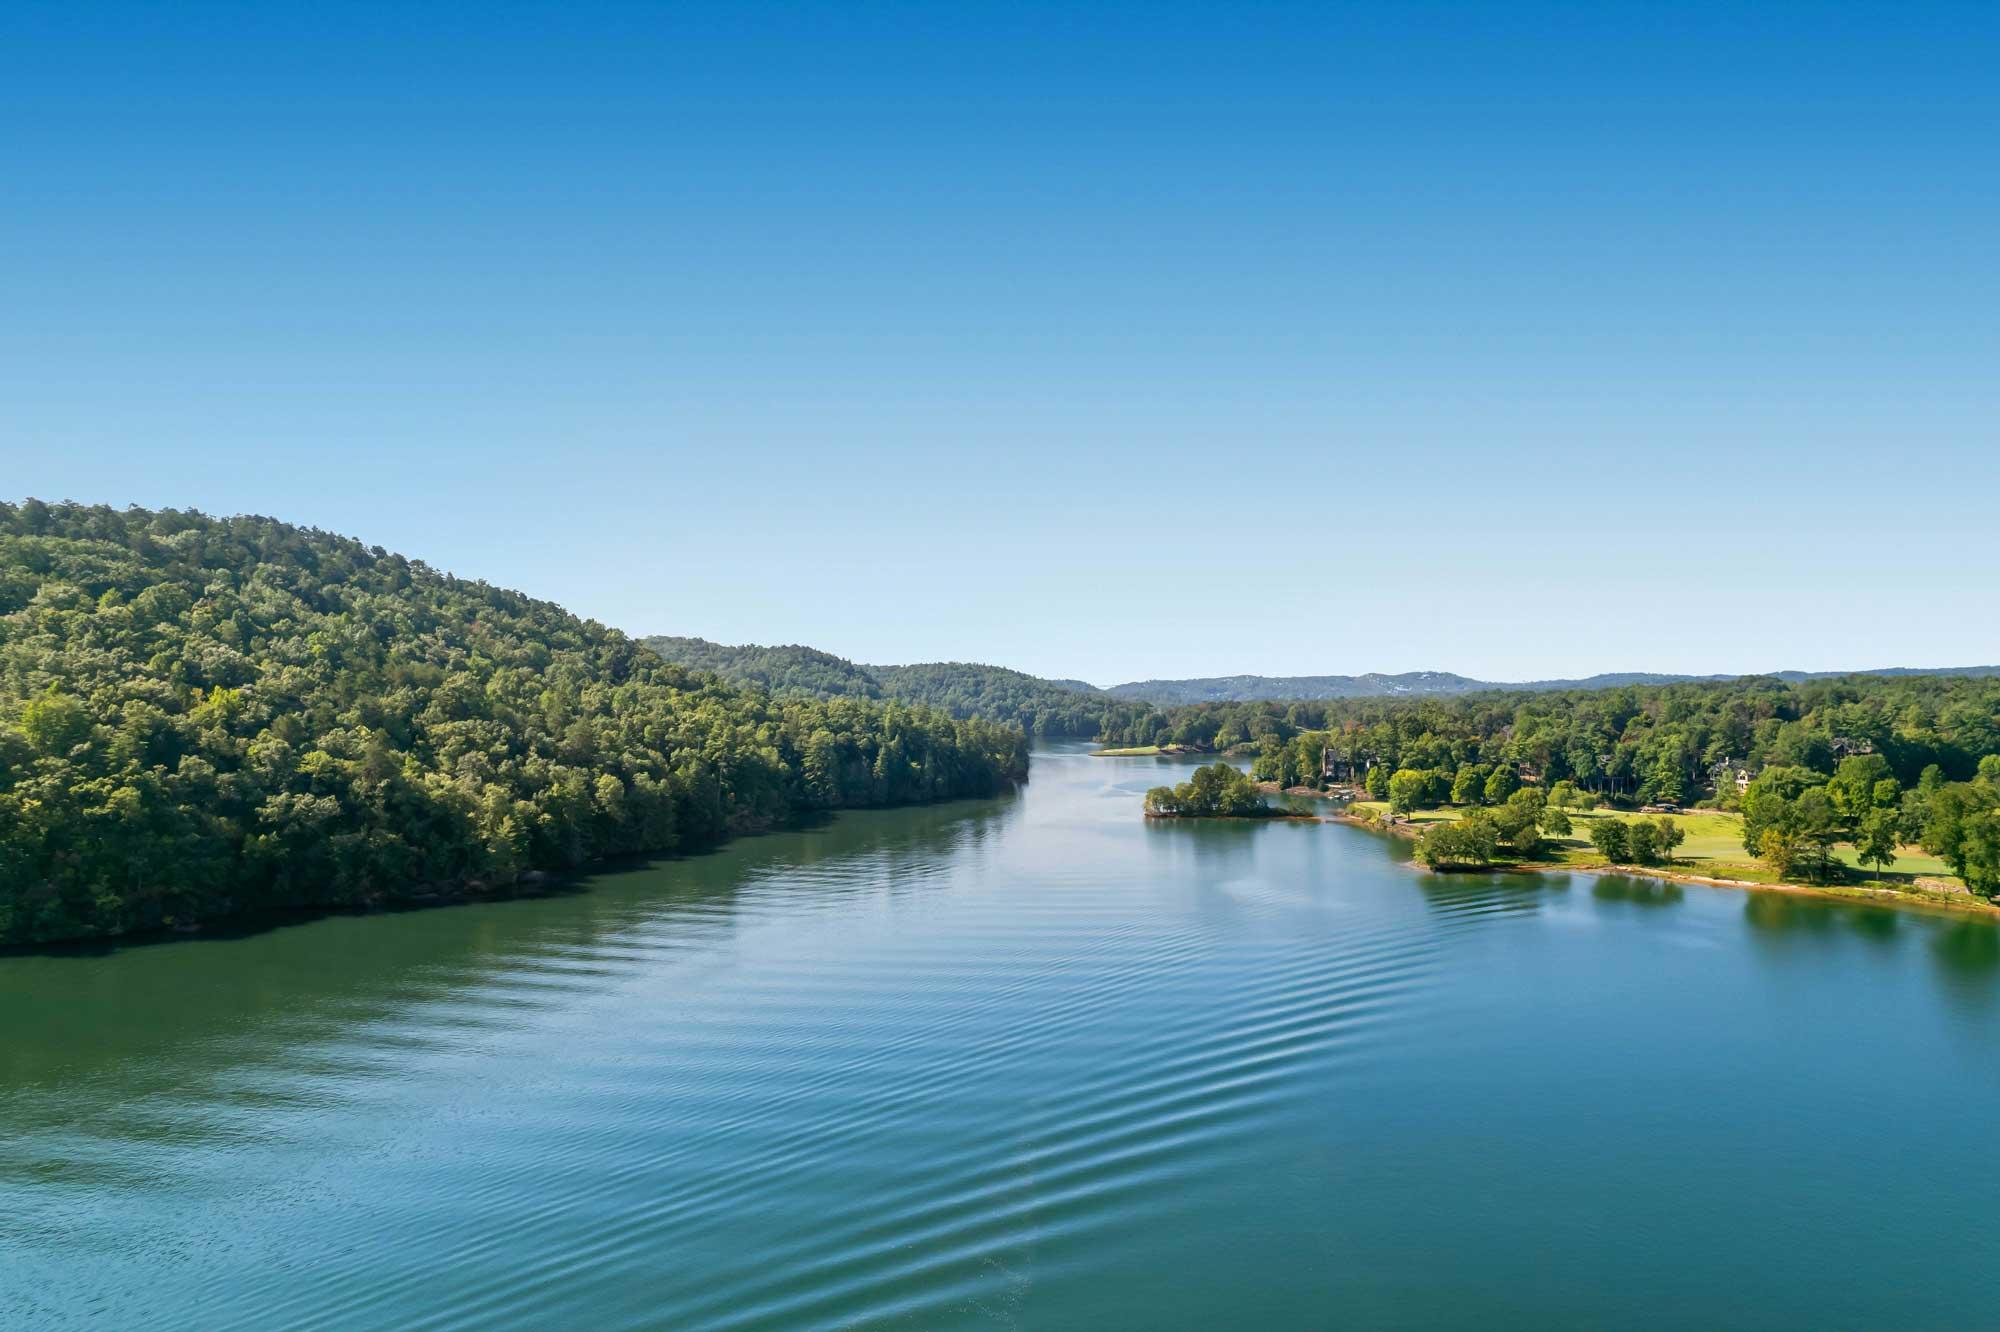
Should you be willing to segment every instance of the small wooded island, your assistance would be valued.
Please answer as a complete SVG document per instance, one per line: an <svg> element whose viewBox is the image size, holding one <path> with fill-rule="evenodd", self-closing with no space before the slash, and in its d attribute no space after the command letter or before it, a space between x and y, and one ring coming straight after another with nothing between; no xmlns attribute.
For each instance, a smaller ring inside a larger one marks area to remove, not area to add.
<svg viewBox="0 0 2000 1332"><path fill-rule="evenodd" d="M1163 785L1150 789L1145 799L1145 815L1150 818L1287 818L1300 817L1291 811L1269 807L1257 786L1244 772L1225 762L1217 762L1198 768L1189 780L1171 787Z"/></svg>

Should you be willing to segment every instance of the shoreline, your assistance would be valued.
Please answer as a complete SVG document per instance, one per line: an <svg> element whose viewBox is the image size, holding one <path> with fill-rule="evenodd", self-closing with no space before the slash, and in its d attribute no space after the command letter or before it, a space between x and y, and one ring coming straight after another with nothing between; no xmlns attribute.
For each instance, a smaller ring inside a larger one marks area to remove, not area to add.
<svg viewBox="0 0 2000 1332"><path fill-rule="evenodd" d="M1668 882L1806 897L1852 904L1873 904L1940 913L2000 919L2000 905L1969 894L1922 894L1858 886L1767 883L1709 875L1662 866L1623 865L1606 862L1579 864L1527 861L1497 862L1470 870L1433 871L1414 860L1411 865L1428 873L1500 872L1505 873L1575 873L1648 877ZM1386 823L1341 812L1319 817L1322 822L1340 823L1413 842L1421 837L1421 827L1407 823Z"/></svg>
<svg viewBox="0 0 2000 1332"><path fill-rule="evenodd" d="M1232 821L1259 823L1281 821L1308 822L1322 822L1319 815L1286 811L1275 811L1265 814L1233 815L1215 814L1186 814L1143 811L1143 817L1148 820L1167 821L1181 820L1196 822Z"/></svg>
<svg viewBox="0 0 2000 1332"><path fill-rule="evenodd" d="M542 900L586 892L585 881L601 874L614 874L718 853L741 841L815 828L841 815L933 807L964 801L991 800L1018 789L1025 781L1009 781L997 792L890 804L796 810L787 816L724 834L719 841L687 847L620 852L553 869L529 868L508 881L471 878L408 885L402 889L384 889L350 901L255 906L114 933L76 935L32 941L0 941L0 959L19 956L93 955L125 948L163 945L193 940L245 938L283 928L335 918L406 914L473 905Z"/></svg>

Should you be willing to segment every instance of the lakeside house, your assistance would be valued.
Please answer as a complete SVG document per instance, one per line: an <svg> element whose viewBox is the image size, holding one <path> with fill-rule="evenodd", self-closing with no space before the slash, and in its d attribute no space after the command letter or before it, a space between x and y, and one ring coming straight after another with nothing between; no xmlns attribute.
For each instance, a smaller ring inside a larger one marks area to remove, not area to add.
<svg viewBox="0 0 2000 1332"><path fill-rule="evenodd" d="M1739 794L1747 790L1753 776L1747 765L1725 757L1717 762L1713 770L1713 780L1716 791L1720 794L1724 789L1726 784L1732 783Z"/></svg>

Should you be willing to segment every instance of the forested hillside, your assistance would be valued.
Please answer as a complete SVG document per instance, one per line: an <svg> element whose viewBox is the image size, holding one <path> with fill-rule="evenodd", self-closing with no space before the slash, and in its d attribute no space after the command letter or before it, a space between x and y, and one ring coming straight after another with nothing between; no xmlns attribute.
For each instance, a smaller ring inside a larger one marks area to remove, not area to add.
<svg viewBox="0 0 2000 1332"><path fill-rule="evenodd" d="M886 695L943 708L958 717L979 717L1015 724L1032 733L1055 737L1095 738L1122 729L1152 710L1149 705L1114 699L1100 692L1087 692L1002 667L968 663L949 662L869 667L881 682Z"/></svg>
<svg viewBox="0 0 2000 1332"><path fill-rule="evenodd" d="M755 685L768 690L800 693L823 698L847 695L868 698L883 697L882 687L868 669L832 654L801 645L725 645L694 637L655 635L638 640L670 663L715 673L732 682Z"/></svg>
<svg viewBox="0 0 2000 1332"><path fill-rule="evenodd" d="M1052 737L1094 738L1105 731L1125 728L1152 710L1145 704L1117 700L1079 681L1050 681L998 666L952 662L894 666L862 665L804 646L721 645L697 638L655 636L639 640L670 662L712 670L730 680L819 697L848 694L895 699L944 709L958 719L976 718L1019 726L1026 732Z"/></svg>
<svg viewBox="0 0 2000 1332"><path fill-rule="evenodd" d="M991 792L1025 774L1025 743L1017 730L891 701L766 695L664 662L623 635L521 594L455 578L376 547L267 519L43 504L0 504L0 940L16 943L108 934L278 908L349 905L420 896L447 887L493 885L611 854L698 847L814 809L887 804Z"/></svg>

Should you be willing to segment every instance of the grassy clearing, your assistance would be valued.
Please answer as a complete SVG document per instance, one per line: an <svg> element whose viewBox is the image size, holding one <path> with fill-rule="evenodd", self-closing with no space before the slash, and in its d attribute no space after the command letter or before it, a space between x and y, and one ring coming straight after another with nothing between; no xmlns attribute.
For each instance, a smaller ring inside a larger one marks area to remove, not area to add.
<svg viewBox="0 0 2000 1332"><path fill-rule="evenodd" d="M1409 822L1420 827L1428 824L1453 821L1472 811L1472 807L1445 806L1436 808L1417 810L1406 816ZM1350 807L1357 812L1366 812L1376 818L1383 818L1388 813L1388 803L1383 801L1354 801Z"/></svg>
<svg viewBox="0 0 2000 1332"><path fill-rule="evenodd" d="M1677 850L1673 868L1705 876L1774 884L1780 881L1770 868L1743 848L1740 816L1732 813L1696 812L1668 816L1681 826L1687 840ZM1896 860L1885 869L1861 868L1854 847L1843 843L1836 848L1836 856L1856 874L1859 885L1909 890L1917 877L1936 878L1957 885L1946 864L1914 847L1902 847ZM1562 863L1581 865L1603 863L1588 837L1591 822L1606 818L1628 820L1661 817L1603 810L1586 813L1571 812L1573 834L1566 838L1549 838L1547 843L1551 857ZM1416 811L1408 818L1417 827L1461 818L1474 807L1444 807ZM1353 807L1380 816L1388 812L1385 801L1359 801Z"/></svg>
<svg viewBox="0 0 2000 1332"><path fill-rule="evenodd" d="M1923 852L1920 847L1900 847L1897 857L1886 870L1887 874L1899 876L1922 876L1956 880L1949 867L1940 859ZM1840 844L1836 849L1836 856L1850 868L1862 869L1855 848L1849 844ZM1869 865L1865 872L1874 873L1874 867Z"/></svg>

